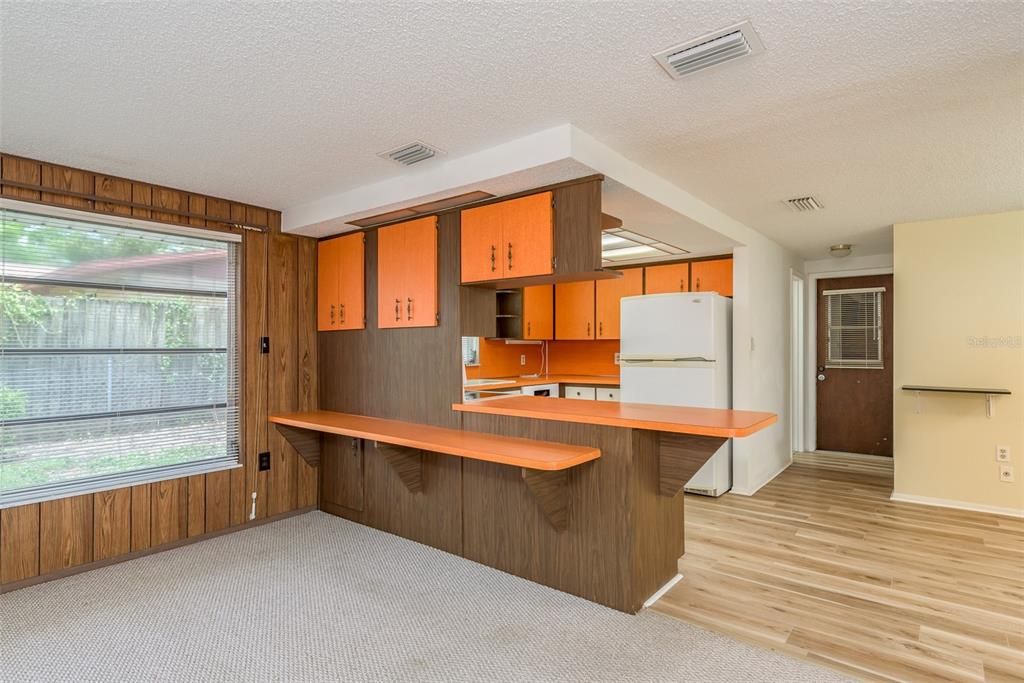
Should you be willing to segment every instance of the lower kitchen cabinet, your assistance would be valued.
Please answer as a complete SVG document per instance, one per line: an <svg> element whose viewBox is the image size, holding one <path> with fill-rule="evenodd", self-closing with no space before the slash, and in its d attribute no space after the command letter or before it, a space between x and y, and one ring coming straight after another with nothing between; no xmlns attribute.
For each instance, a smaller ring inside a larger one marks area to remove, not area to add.
<svg viewBox="0 0 1024 683"><path fill-rule="evenodd" d="M321 484L320 497L321 503L357 511L363 510L364 478L364 440L343 436L323 435L320 464L321 474Z"/></svg>
<svg viewBox="0 0 1024 683"><path fill-rule="evenodd" d="M620 401L620 389L617 387L596 387L596 400L603 401L613 401L617 402Z"/></svg>
<svg viewBox="0 0 1024 683"><path fill-rule="evenodd" d="M586 400L596 400L596 392L594 387L588 386L580 386L566 385L564 388L564 397L566 398Z"/></svg>

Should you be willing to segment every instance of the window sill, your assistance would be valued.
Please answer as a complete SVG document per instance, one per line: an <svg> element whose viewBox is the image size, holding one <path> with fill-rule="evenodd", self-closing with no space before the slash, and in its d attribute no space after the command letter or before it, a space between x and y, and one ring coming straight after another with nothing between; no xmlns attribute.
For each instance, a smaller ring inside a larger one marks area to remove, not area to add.
<svg viewBox="0 0 1024 683"><path fill-rule="evenodd" d="M106 476L74 482L56 483L46 486L0 494L0 510L4 509L76 496L96 493L220 471L242 468L242 464L236 461L226 462L222 460L178 465Z"/></svg>

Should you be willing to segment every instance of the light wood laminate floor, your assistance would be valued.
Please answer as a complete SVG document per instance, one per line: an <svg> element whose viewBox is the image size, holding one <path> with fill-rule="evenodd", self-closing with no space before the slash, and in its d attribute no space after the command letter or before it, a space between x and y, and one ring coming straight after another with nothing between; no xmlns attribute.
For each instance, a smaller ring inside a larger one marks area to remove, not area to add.
<svg viewBox="0 0 1024 683"><path fill-rule="evenodd" d="M893 502L888 499L892 486L891 460L866 456L799 454L791 467L753 496L726 495L718 499L686 496L686 554L679 563L684 578L654 606L655 610L713 630L840 669L853 676L870 680L1024 681L1024 519Z"/></svg>

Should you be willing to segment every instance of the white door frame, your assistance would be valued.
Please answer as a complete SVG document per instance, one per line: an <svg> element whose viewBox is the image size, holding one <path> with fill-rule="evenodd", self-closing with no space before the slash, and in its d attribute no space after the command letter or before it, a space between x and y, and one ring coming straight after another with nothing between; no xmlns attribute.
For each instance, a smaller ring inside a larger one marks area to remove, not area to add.
<svg viewBox="0 0 1024 683"><path fill-rule="evenodd" d="M817 288L819 279L893 274L893 266L880 266L841 270L836 270L808 273L806 296L806 344L805 363L804 444L809 452L817 450L816 418L817 414L816 406L817 394L816 367L817 341L816 337L817 325Z"/></svg>
<svg viewBox="0 0 1024 683"><path fill-rule="evenodd" d="M791 448L794 453L804 451L805 431L804 427L805 421L805 383L804 379L805 357L805 336L804 332L806 309L804 303L806 287L804 274L790 268L791 299L790 306L790 348L791 352L790 371Z"/></svg>

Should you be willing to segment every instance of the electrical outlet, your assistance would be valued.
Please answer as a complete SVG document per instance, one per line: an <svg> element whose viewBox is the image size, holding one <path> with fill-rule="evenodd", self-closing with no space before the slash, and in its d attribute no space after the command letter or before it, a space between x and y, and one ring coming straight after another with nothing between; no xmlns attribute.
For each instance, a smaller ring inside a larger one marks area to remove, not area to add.
<svg viewBox="0 0 1024 683"><path fill-rule="evenodd" d="M1015 478L1013 466L1009 464L1001 463L999 467L999 477L1000 481L1010 483L1014 482Z"/></svg>
<svg viewBox="0 0 1024 683"><path fill-rule="evenodd" d="M258 471L267 471L271 469L271 456L270 452L260 452L258 455Z"/></svg>
<svg viewBox="0 0 1024 683"><path fill-rule="evenodd" d="M615 365L619 365L620 363L620 352L615 352L614 355L613 361Z"/></svg>
<svg viewBox="0 0 1024 683"><path fill-rule="evenodd" d="M526 354L521 354L520 358L520 362L521 366L525 366L526 364Z"/></svg>
<svg viewBox="0 0 1024 683"><path fill-rule="evenodd" d="M996 460L999 462L1003 462L1007 463L1011 462L1010 452L1010 448L1007 446L996 446Z"/></svg>

